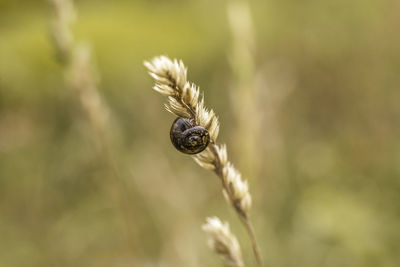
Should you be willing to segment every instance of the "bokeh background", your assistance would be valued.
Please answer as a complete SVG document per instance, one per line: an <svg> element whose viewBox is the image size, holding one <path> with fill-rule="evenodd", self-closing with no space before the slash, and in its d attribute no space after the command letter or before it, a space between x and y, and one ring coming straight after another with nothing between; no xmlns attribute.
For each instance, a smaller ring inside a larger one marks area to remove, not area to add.
<svg viewBox="0 0 400 267"><path fill-rule="evenodd" d="M97 91L108 114L105 138L99 138L76 94L67 84L65 66L59 62L50 32L56 15L48 1L0 0L0 266L221 266L221 260L207 247L205 234L200 229L206 217L216 215L228 222L240 241L247 266L255 265L246 233L235 214L222 198L220 182L212 173L202 169L188 156L177 152L169 142L169 129L174 117L163 109L164 97L151 90L153 83L143 66L143 61L162 54L183 60L189 68L188 77L203 89L207 106L215 110L221 121L219 141L227 144L230 158L248 180L254 204L251 213L263 257L268 266L398 266L400 259L400 106L400 15L400 2L395 0L316 1L272 0L267 1L157 0L125 1L86 0L76 1L77 21L71 26L76 44L83 42L92 50L92 62L98 82Z"/></svg>

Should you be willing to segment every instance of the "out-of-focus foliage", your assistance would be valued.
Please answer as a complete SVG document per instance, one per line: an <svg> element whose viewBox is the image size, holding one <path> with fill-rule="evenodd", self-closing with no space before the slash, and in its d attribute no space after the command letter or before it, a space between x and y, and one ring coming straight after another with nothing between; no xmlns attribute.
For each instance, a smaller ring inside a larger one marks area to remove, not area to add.
<svg viewBox="0 0 400 267"><path fill-rule="evenodd" d="M196 165L191 158L177 152L169 142L169 128L174 118L162 109L163 98L150 89L153 85L142 64L144 60L160 54L183 59L189 68L188 77L205 91L205 102L219 114L221 125L220 142L226 142L230 156L239 169L248 170L256 169L237 152L247 143L235 142L235 133L239 129L231 99L235 89L235 75L231 67L233 41L227 18L227 1L153 1L93 0L77 1L78 19L73 29L76 41L89 43L96 61L100 93L111 111L111 151L122 178L117 181L95 144L95 137L74 94L64 83L64 72L56 59L50 36L51 6L45 1L0 0L0 266L220 266L219 259L207 248L205 235L200 228L206 217L216 215L230 222L232 230L238 237L248 266L254 263L246 233L234 213L229 209L222 196L219 182L215 176ZM347 1L287 0L257 1L249 1L254 29L254 80L259 130L255 155L261 162L256 176L244 175L249 181L254 203L252 215L263 257L268 266L397 266L400 261L400 74L400 15L400 2L395 0ZM253 136L253 129L241 129Z"/></svg>

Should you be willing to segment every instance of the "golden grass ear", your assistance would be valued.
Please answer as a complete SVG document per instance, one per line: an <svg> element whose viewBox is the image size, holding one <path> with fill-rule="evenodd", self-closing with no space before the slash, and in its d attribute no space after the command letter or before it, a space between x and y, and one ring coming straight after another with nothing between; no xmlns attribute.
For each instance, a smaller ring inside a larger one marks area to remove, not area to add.
<svg viewBox="0 0 400 267"><path fill-rule="evenodd" d="M193 156L194 160L203 168L214 171L221 180L223 188L223 193L228 203L232 206L239 216L246 228L252 243L255 256L259 266L262 266L262 263L252 224L249 217L249 211L251 207L251 196L248 189L248 183L244 180L239 172L228 159L226 145L217 145L216 141L219 131L219 122L214 110L209 110L205 107L203 98L199 99L200 93L197 86L187 81L187 70L182 61L176 59L172 60L164 56L154 58L152 61L145 61L144 64L155 81L154 90L167 97L166 109L170 112L180 117L189 119L197 125L204 127L209 132L210 138L210 143L204 151ZM205 228L209 231L211 226Z"/></svg>
<svg viewBox="0 0 400 267"><path fill-rule="evenodd" d="M205 108L203 98L200 99L200 90L196 85L187 81L187 69L181 60L179 61L176 59L172 60L164 56L159 56L150 61L145 61L144 64L148 70L150 75L154 78L156 84L153 88L154 90L167 97L166 109L177 116L184 118L189 118L195 122L194 124L206 128L210 135L211 142L215 143L218 136L219 128L219 122L213 110L209 110Z"/></svg>
<svg viewBox="0 0 400 267"><path fill-rule="evenodd" d="M202 227L203 231L205 231L209 236L208 243L211 249L212 249L223 258L223 260L227 266L244 267L244 265L240 249L239 243L236 237L231 233L230 228L228 222L222 223L218 217L213 217L211 218L207 218L207 222Z"/></svg>

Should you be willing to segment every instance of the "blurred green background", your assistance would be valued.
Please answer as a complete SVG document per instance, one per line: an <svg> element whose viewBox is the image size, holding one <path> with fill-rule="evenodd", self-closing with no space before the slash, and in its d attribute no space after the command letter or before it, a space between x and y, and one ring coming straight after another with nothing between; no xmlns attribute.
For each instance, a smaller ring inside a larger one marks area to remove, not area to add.
<svg viewBox="0 0 400 267"><path fill-rule="evenodd" d="M238 236L247 266L255 265L247 235L237 217L222 197L220 183L212 173L200 168L190 157L177 152L169 142L169 129L174 117L163 109L164 98L150 89L154 84L143 66L143 61L162 54L181 59L189 68L188 77L204 91L206 104L219 114L221 125L219 141L227 144L230 158L248 180L253 200L252 217L263 257L268 266L398 266L400 259L400 89L400 2L395 0L309 1L282 0L248 1L175 0L171 1L76 0L77 20L72 27L76 42L86 42L91 48L99 80L98 91L110 113L109 137L110 153L120 174L118 180L96 144L96 137L74 92L66 86L64 69L57 60L50 33L54 13L48 1L0 0L0 266L221 266L221 260L206 246L206 236L200 229L206 217L216 215L230 223L232 231Z"/></svg>

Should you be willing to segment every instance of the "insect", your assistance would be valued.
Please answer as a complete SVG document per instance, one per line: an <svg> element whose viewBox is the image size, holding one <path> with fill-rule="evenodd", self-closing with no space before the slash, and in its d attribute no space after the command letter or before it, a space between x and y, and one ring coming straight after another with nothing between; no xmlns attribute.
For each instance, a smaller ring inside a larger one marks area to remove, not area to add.
<svg viewBox="0 0 400 267"><path fill-rule="evenodd" d="M210 137L208 132L205 128L201 126L197 126L193 125L192 120L187 118L182 118L178 117L173 123L171 127L170 134L171 141L177 150L186 154L195 154L199 153L205 149L208 145L210 141Z"/></svg>

